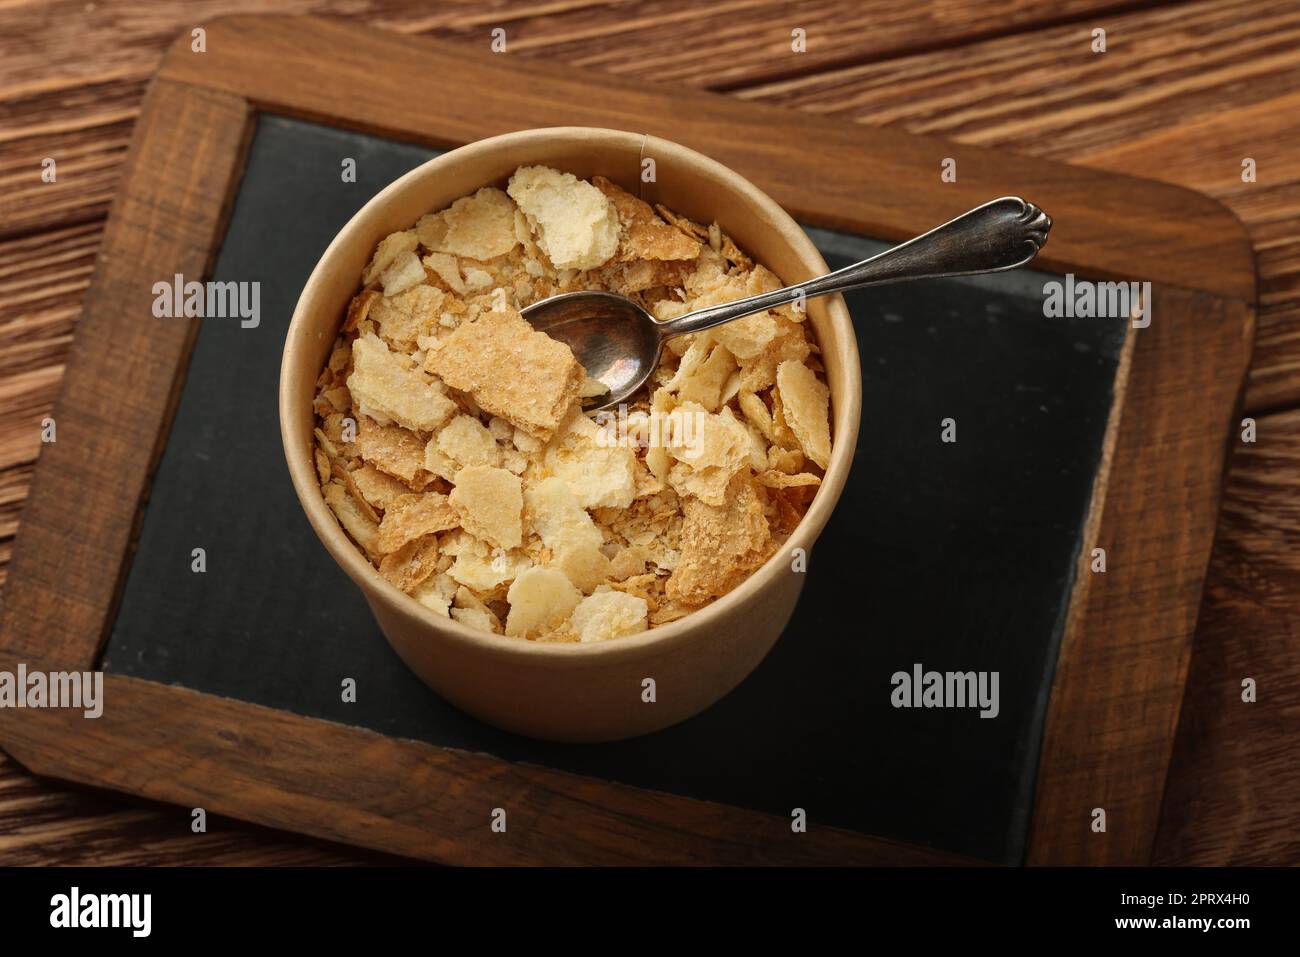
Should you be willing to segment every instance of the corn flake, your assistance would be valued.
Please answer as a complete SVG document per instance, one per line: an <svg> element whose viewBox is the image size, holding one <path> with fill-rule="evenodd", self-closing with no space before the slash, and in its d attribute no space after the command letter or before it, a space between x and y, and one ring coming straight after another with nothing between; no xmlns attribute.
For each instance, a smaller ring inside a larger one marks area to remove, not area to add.
<svg viewBox="0 0 1300 957"><path fill-rule="evenodd" d="M374 300L368 308L368 314L375 325L379 336L392 350L409 353L415 349L421 336L426 335L437 328L447 297L443 291L432 286L421 284L392 297L376 295Z"/></svg>
<svg viewBox="0 0 1300 957"><path fill-rule="evenodd" d="M425 243L431 250L479 260L488 260L509 253L519 243L514 230L516 207L508 195L499 189L485 186L472 196L459 199L442 215L446 228L436 244Z"/></svg>
<svg viewBox="0 0 1300 957"><path fill-rule="evenodd" d="M510 179L508 192L525 216L538 246L557 269L591 269L600 266L615 254L619 240L619 223L616 209L599 189L569 173L561 173L545 167L534 166L519 168Z"/></svg>
<svg viewBox="0 0 1300 957"><path fill-rule="evenodd" d="M426 280L424 268L418 256L413 252L403 252L383 271L379 278L385 297L392 298Z"/></svg>
<svg viewBox="0 0 1300 957"><path fill-rule="evenodd" d="M552 555L551 565L561 571L583 592L590 592L611 576L610 561L601 550L604 540L600 531L562 479L551 477L526 491L525 500L530 523Z"/></svg>
<svg viewBox="0 0 1300 957"><path fill-rule="evenodd" d="M424 454L424 443L417 434L397 426L380 425L372 419L362 416L356 423L356 451L364 461L411 485L419 480L423 468Z"/></svg>
<svg viewBox="0 0 1300 957"><path fill-rule="evenodd" d="M698 604L720 596L731 590L767 559L771 550L770 530L751 480L745 476L736 476L722 506L712 505L693 497L684 502L684 517L681 535L681 560L667 583L666 593L669 598L689 604Z"/></svg>
<svg viewBox="0 0 1300 957"><path fill-rule="evenodd" d="M450 504L446 495L434 492L423 493L408 493L393 500L381 520L375 544L376 550L382 554L388 554L398 550L414 539L455 528L461 524L456 511Z"/></svg>
<svg viewBox="0 0 1300 957"><path fill-rule="evenodd" d="M648 604L646 600L623 592L606 589L598 591L581 600L572 611L572 624L581 642L603 641L643 631L647 629Z"/></svg>
<svg viewBox="0 0 1300 957"><path fill-rule="evenodd" d="M505 628L506 635L520 636L552 630L562 624L570 616L582 597L581 592L560 572L547 568L534 567L525 571L512 583L507 594L510 609Z"/></svg>
<svg viewBox="0 0 1300 957"><path fill-rule="evenodd" d="M411 253L419 246L418 234L412 229L391 234L381 241L372 259L363 272L362 281L366 286L374 282L401 256L406 253Z"/></svg>
<svg viewBox="0 0 1300 957"><path fill-rule="evenodd" d="M566 422L564 430L558 433L543 453L542 464L548 473L561 479L583 508L615 507L624 508L636 497L635 456L631 449L618 443L590 419L575 408Z"/></svg>
<svg viewBox="0 0 1300 957"><path fill-rule="evenodd" d="M568 347L535 330L515 311L492 312L471 323L463 324L441 342L439 349L429 352L424 365L453 388L469 393L481 409L503 418L534 437L548 439L575 402L585 375Z"/></svg>
<svg viewBox="0 0 1300 957"><path fill-rule="evenodd" d="M456 473L455 486L449 496L449 502L459 516L461 523L468 532L496 546L507 549L516 548L522 543L522 515L523 503L520 479L506 470L490 466L467 466Z"/></svg>
<svg viewBox="0 0 1300 957"><path fill-rule="evenodd" d="M382 424L395 423L408 429L427 432L435 430L456 412L456 404L444 394L441 384L422 371L408 358L392 351L378 336L371 333L358 337L353 346L353 371L348 380L348 387L361 414L369 417Z"/></svg>
<svg viewBox="0 0 1300 957"><path fill-rule="evenodd" d="M361 506L348 492L342 482L332 481L322 488L326 503L334 513L345 530L367 553L373 552L378 530L377 524L363 511Z"/></svg>
<svg viewBox="0 0 1300 957"><path fill-rule="evenodd" d="M797 438L804 453L822 469L828 467L831 447L828 412L829 408L829 390L805 364L792 360L786 360L777 367L776 380L786 420Z"/></svg>
<svg viewBox="0 0 1300 957"><path fill-rule="evenodd" d="M462 414L455 417L438 432L435 441L438 450L451 461L460 467L468 465L500 465L503 453L489 430L474 416Z"/></svg>
<svg viewBox="0 0 1300 957"><path fill-rule="evenodd" d="M384 555L379 566L380 574L402 591L410 593L434 573L438 557L438 545L437 536L429 535L408 542L394 552Z"/></svg>

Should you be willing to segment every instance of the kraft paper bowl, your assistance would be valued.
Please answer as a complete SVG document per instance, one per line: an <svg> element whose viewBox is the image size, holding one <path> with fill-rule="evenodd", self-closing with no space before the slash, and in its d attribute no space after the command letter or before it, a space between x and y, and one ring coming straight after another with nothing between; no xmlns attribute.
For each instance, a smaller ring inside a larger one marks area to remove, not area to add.
<svg viewBox="0 0 1300 957"><path fill-rule="evenodd" d="M644 134L592 128L549 128L510 133L471 144L435 158L397 180L364 206L329 245L301 293L284 346L279 397L282 437L291 479L306 515L326 549L363 592L382 631L401 658L430 688L464 711L495 726L529 736L562 741L606 741L640 735L675 724L707 708L740 683L772 647L793 612L805 575L791 569L794 549L810 552L844 488L857 436L862 391L857 347L846 305L839 296L808 300L809 318L821 349L832 400L833 452L825 478L807 514L782 548L738 588L695 614L643 633L594 644L537 643L477 631L426 609L384 580L347 536L323 500L313 466L313 401L316 381L375 246L385 236L485 185L503 186L517 166L543 164L587 178L600 173L636 194L704 223L717 221L745 251L789 284L829 271L807 235L776 203L737 173L688 148ZM655 159L654 182L641 183L642 158ZM654 702L645 701L646 679L654 679Z"/></svg>

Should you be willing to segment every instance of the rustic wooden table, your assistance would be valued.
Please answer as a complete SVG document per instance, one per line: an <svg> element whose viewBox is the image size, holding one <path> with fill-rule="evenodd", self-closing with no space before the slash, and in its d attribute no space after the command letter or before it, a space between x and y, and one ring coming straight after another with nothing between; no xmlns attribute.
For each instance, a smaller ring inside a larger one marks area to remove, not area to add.
<svg viewBox="0 0 1300 957"><path fill-rule="evenodd" d="M1300 5L1293 0L1066 0L1046 5L1024 0L934 0L902 5L876 0L627 3L602 0L461 0L426 5L408 0L141 2L16 0L0 8L0 409L0 583L36 459L40 420L51 410L143 91L169 40L225 13L267 11L341 16L381 28L487 46L496 27L506 29L509 55L550 59L633 77L687 84L869 124L886 125L1174 182L1220 198L1245 222L1256 244L1261 309L1244 413L1257 419L1258 441L1235 450L1206 588L1156 850L1158 863L1300 863L1300 489L1300 381L1300 167L1286 165L1300 147ZM192 835L188 811L134 802L37 779L0 754L0 864L342 864L383 861L379 856L230 822L210 820L207 835ZM1241 681L1249 676L1258 683L1258 702L1241 702ZM45 156L58 162L57 183L40 179ZM795 29L806 31L806 52L790 50ZM1247 157L1258 171L1254 183L1242 180ZM1097 29L1105 30L1106 52L1093 52Z"/></svg>

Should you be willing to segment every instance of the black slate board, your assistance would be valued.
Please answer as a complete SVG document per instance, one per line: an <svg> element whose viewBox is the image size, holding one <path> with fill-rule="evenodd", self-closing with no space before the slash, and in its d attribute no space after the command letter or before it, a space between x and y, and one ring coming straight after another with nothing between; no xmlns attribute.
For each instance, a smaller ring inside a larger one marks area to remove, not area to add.
<svg viewBox="0 0 1300 957"><path fill-rule="evenodd" d="M785 635L754 674L721 703L683 725L630 742L583 746L539 743L488 728L444 703L409 673L382 638L359 592L327 556L302 516L283 463L275 409L281 343L299 290L333 234L378 188L435 154L413 146L266 115L261 119L213 279L261 282L261 323L255 330L221 318L205 321L195 346L174 424L152 490L136 555L104 659L105 669L444 745L781 814L804 807L812 820L1012 864L1023 856L1044 711L1094 472L1098 465L1123 331L1121 324L1043 319L1041 272L886 287L848 297L859 337L864 379L863 419L852 480L813 557L803 598ZM972 710L893 709L890 676L919 662L928 669L1000 672L1000 715L989 721ZM808 230L834 269L884 247L862 237ZM951 415L959 424L956 444L940 443L940 421ZM340 702L340 681L349 676L359 683L356 704ZM357 183L341 183L341 162L357 160ZM206 549L207 573L190 571L194 547Z"/></svg>

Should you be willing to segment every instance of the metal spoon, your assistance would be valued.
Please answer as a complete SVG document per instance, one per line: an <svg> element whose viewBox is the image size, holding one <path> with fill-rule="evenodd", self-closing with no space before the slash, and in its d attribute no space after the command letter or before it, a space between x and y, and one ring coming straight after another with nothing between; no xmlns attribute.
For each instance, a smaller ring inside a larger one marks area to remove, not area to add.
<svg viewBox="0 0 1300 957"><path fill-rule="evenodd" d="M593 399L588 410L604 409L626 401L648 379L658 363L665 342L673 337L699 332L748 315L803 299L883 283L1004 271L1028 264L1046 241L1052 220L1036 206L1018 197L1003 197L975 208L926 233L868 259L823 276L760 295L698 310L665 322L658 322L643 307L619 294L590 291L561 294L528 306L521 313L535 328L569 345L589 377L599 380L610 392Z"/></svg>

